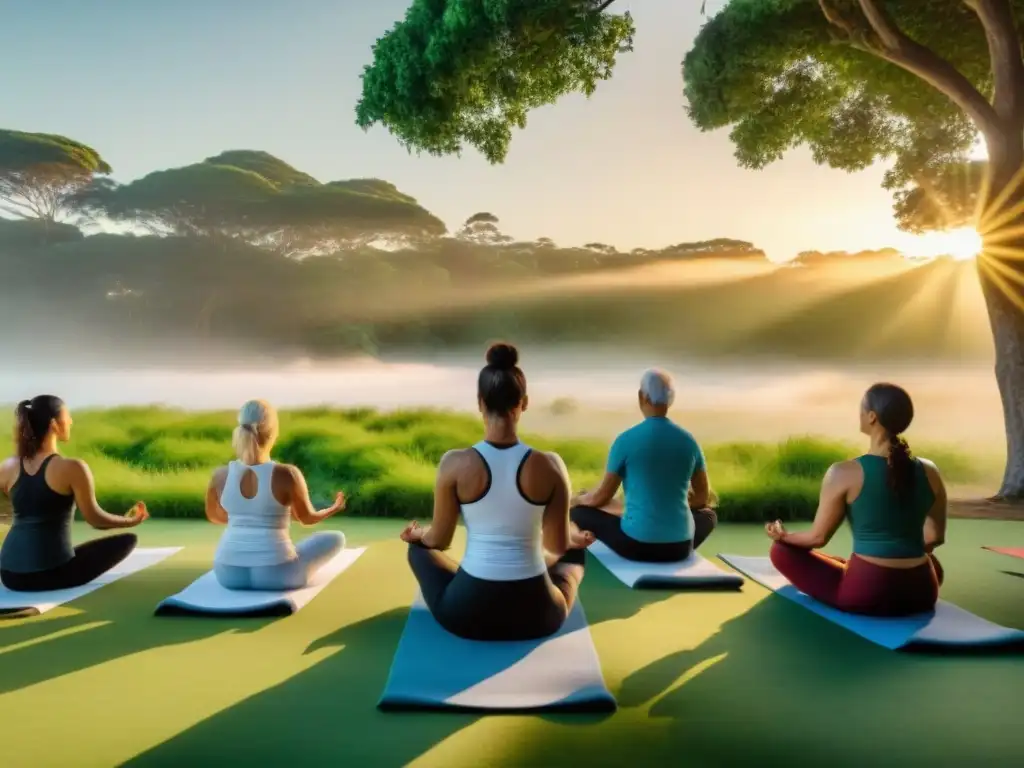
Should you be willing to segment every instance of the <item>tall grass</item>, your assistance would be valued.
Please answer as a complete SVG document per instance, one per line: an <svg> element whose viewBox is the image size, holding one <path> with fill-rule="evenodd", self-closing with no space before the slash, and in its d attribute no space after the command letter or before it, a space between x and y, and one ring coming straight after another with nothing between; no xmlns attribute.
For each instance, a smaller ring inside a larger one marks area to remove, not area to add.
<svg viewBox="0 0 1024 768"><path fill-rule="evenodd" d="M383 413L368 409L336 410L321 408L281 412L281 437L274 453L278 461L297 464L305 473L316 503L326 504L338 489L347 493L349 514L422 519L431 515L435 466L445 451L470 445L481 438L480 420L468 415L429 409L404 410ZM65 452L86 459L92 467L101 504L113 513L128 509L136 500L144 500L154 516L173 518L202 518L204 492L213 468L233 458L230 441L235 415L227 412L192 413L165 408L120 408L76 413L73 438ZM800 436L777 443L734 443L705 446L710 476L720 499L719 517L724 521L753 522L779 518L785 520L811 519L816 508L821 477L832 463L858 454L854 446ZM525 438L539 449L556 451L564 458L576 489L592 487L603 475L608 444L593 440L569 440L530 435ZM927 452L938 460L949 482L967 484L978 481L981 472L967 457L942 450ZM10 430L9 417L0 427Z"/></svg>

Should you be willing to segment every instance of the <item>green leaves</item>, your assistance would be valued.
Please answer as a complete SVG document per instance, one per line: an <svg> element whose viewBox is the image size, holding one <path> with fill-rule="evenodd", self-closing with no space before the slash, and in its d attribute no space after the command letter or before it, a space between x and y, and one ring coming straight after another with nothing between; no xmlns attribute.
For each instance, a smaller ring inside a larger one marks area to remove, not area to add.
<svg viewBox="0 0 1024 768"><path fill-rule="evenodd" d="M853 34L829 23L818 0L734 0L702 29L684 62L684 77L689 117L704 131L730 126L739 164L756 169L781 158L786 150L801 144L808 146L817 162L848 171L860 170L879 160L893 162L884 186L897 193L897 216L902 226L918 227L927 220L963 223L963 218L925 214L918 183L943 178L944 169L963 168L977 136L977 129L947 95L869 50L874 44L855 0L829 0L828 5L852 22ZM883 5L903 33L946 59L984 95L991 89L990 59L984 32L976 16L960 0L890 0ZM1024 0L1014 0L1018 20L1024 19Z"/></svg>
<svg viewBox="0 0 1024 768"><path fill-rule="evenodd" d="M629 13L617 15L602 11L607 3L596 0L414 0L404 19L375 43L373 64L364 69L362 96L356 110L357 124L366 129L382 123L409 151L424 151L435 155L458 154L467 144L477 149L492 163L501 163L507 155L513 129L526 127L527 112L573 92L592 95L599 81L610 79L618 53L632 49L633 23Z"/></svg>

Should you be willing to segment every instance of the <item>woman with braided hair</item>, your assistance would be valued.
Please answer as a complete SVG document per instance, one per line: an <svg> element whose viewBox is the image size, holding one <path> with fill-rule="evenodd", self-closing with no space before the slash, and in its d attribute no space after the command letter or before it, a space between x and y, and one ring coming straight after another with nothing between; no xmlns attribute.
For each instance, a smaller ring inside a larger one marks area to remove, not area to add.
<svg viewBox="0 0 1024 768"><path fill-rule="evenodd" d="M859 458L832 465L823 481L817 513L810 532L788 533L779 520L766 526L767 535L774 540L770 554L773 566L799 590L821 602L847 612L878 616L904 616L933 610L944 574L932 551L945 541L947 498L941 475L933 463L913 456L903 435L915 415L909 393L894 384L879 383L868 389L861 404L860 429L871 440L868 452ZM853 536L853 555L847 560L816 552L828 543L844 519L849 521Z"/></svg>
<svg viewBox="0 0 1024 768"><path fill-rule="evenodd" d="M311 501L305 479L298 467L272 462L271 452L278 437L277 411L266 401L252 399L241 408L232 442L238 459L215 471L208 487L205 506L207 519L227 527L214 556L214 573L219 583L227 589L280 591L305 588L317 570L334 558L345 546L345 537L340 531L316 532L295 546L289 534L290 519L305 525L314 525L344 510L345 494L338 492L334 504L318 512Z"/></svg>
<svg viewBox="0 0 1024 768"><path fill-rule="evenodd" d="M99 530L127 529L137 526L149 517L145 504L138 501L126 515L113 515L103 510L97 502L93 477L86 462L60 456L58 444L69 441L73 422L68 408L61 399L52 395L41 395L17 405L15 431L16 456L0 464L0 491L10 497L13 511L12 525L0 549L0 581L9 591L36 592L73 588L87 584L125 559L137 545L137 535L128 532L116 533L73 546L71 533L76 505L87 523Z"/></svg>

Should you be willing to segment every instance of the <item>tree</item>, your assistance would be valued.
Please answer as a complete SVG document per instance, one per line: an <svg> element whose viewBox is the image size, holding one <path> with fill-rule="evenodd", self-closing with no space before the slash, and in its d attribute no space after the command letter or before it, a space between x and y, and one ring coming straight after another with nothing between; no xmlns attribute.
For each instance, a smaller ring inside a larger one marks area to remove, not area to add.
<svg viewBox="0 0 1024 768"><path fill-rule="evenodd" d="M344 247L351 248L381 239L444 234L445 228L442 222L386 181L366 179L322 183L265 152L235 150L227 152L192 165L155 172L122 186L94 187L83 195L90 207L110 219L135 224L157 234L233 239L294 255Z"/></svg>
<svg viewBox="0 0 1024 768"><path fill-rule="evenodd" d="M498 245L510 243L514 239L500 232L498 217L488 212L478 212L468 218L457 234L458 238L482 245Z"/></svg>
<svg viewBox="0 0 1024 768"><path fill-rule="evenodd" d="M77 194L98 176L111 173L111 168L95 149L71 139L57 135L0 129L0 209L19 218L35 218L47 223L52 223L77 210Z"/></svg>
<svg viewBox="0 0 1024 768"><path fill-rule="evenodd" d="M781 157L787 148L806 143L819 163L855 171L881 159L894 161L884 185L895 192L899 223L912 230L961 224L972 202L985 247L977 265L995 344L997 377L1006 423L1008 460L998 497L1024 498L1024 257L1024 67L1019 29L1024 16L1023 0L773 0L769 2L732 2L702 29L683 66L690 117L704 131L730 126L739 164L757 169ZM988 167L968 161L978 133L984 138L989 158Z"/></svg>
<svg viewBox="0 0 1024 768"><path fill-rule="evenodd" d="M732 0L703 27L682 66L690 118L702 131L730 127L740 165L762 169L796 145L808 145L817 162L854 172L883 159L893 162L883 184L895 194L899 221L912 229L930 223L962 221L963 207L976 197L977 224L986 247L977 264L996 348L996 372L1006 420L1008 460L999 496L1024 498L1024 182L1024 68L1019 31L1024 14L1024 0ZM633 25L629 14L612 14L613 0L515 0L448 3L437 0L414 0L405 18L376 43L373 64L365 69L356 122L365 128L380 122L409 148L439 154L460 152L465 144L478 148L492 163L505 160L513 127L524 128L527 111L575 90L590 95L599 80L610 78L617 54L632 48ZM974 193L955 168L972 174L969 156L979 134L985 139L989 157L984 180ZM967 195L950 195L957 187L969 190Z"/></svg>
<svg viewBox="0 0 1024 768"><path fill-rule="evenodd" d="M572 92L593 93L599 81L610 79L617 54L631 48L634 28L630 14L614 15L603 12L615 0L469 0L457 3L440 0L414 0L403 19L373 46L374 63L364 69L362 96L357 107L357 124L366 130L380 122L408 149L439 155L459 153L466 144L475 147L493 163L505 159L513 127L525 128L527 112Z"/></svg>

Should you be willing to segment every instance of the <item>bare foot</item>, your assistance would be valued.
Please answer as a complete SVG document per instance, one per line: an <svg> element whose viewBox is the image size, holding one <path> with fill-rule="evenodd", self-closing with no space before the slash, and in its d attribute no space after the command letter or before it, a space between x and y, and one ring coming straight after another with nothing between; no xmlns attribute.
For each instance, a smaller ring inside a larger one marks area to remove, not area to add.
<svg viewBox="0 0 1024 768"><path fill-rule="evenodd" d="M580 530L576 524L570 523L570 532L569 549L585 549L595 542L595 538L592 532Z"/></svg>

